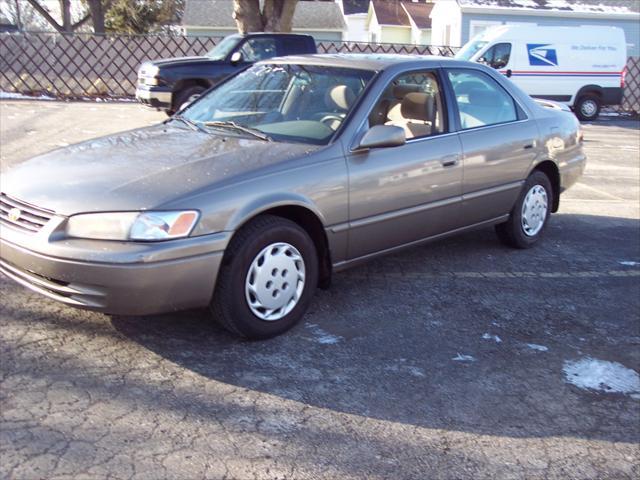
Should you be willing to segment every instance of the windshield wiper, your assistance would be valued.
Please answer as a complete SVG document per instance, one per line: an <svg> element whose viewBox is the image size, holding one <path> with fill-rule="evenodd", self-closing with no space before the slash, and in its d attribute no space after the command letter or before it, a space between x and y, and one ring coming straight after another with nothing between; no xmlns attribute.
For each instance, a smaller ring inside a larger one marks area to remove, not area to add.
<svg viewBox="0 0 640 480"><path fill-rule="evenodd" d="M187 118L182 115L175 115L171 117L165 122L173 121L171 120L176 120L181 121L191 128L192 130L197 131L203 132L208 134L209 132L199 124L196 122Z"/></svg>
<svg viewBox="0 0 640 480"><path fill-rule="evenodd" d="M228 128L243 132L251 135L264 141L272 141L271 137L264 133L258 129L253 128L238 124L232 121L209 121L204 123L205 126L224 128Z"/></svg>

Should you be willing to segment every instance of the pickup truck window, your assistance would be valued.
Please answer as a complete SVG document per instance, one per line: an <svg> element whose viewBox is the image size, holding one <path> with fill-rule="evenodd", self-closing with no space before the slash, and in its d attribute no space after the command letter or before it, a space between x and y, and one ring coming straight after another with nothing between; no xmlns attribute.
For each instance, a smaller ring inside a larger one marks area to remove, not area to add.
<svg viewBox="0 0 640 480"><path fill-rule="evenodd" d="M242 37L238 35L231 35L226 37L217 45L213 49L208 52L206 56L214 60L224 60L238 44L241 41Z"/></svg>
<svg viewBox="0 0 640 480"><path fill-rule="evenodd" d="M328 143L348 115L373 75L372 71L326 66L287 64L257 64L231 78L199 99L183 111L183 116L207 129L207 122L215 122L219 127L221 122L231 122L263 132L274 140L324 145Z"/></svg>
<svg viewBox="0 0 640 480"><path fill-rule="evenodd" d="M252 63L277 56L277 47L276 38L251 38L244 43L240 50L243 61Z"/></svg>

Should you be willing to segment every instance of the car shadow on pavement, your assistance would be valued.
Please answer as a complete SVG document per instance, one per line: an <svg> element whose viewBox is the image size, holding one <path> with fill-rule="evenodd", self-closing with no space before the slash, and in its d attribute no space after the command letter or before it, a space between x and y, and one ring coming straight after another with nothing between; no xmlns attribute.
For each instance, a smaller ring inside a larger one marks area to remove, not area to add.
<svg viewBox="0 0 640 480"><path fill-rule="evenodd" d="M112 317L112 325L120 334L177 365L211 380L330 410L418 426L512 437L570 436L627 442L640 440L636 425L640 415L639 401L624 395L581 390L567 383L563 373L563 362L587 356L618 362L637 371L640 364L640 331L637 313L640 309L640 247L637 242L640 223L634 219L565 214L555 216L543 244L528 251L509 250L497 243L491 230L484 230L395 254L336 275L331 289L319 292L302 323L285 335L267 341L248 342L229 335L212 321L207 311L194 311L143 318Z"/></svg>

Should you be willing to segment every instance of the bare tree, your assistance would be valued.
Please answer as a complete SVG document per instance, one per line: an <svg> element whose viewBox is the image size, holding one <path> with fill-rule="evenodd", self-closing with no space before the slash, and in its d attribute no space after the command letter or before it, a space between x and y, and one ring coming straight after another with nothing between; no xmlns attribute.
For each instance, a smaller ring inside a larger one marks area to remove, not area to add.
<svg viewBox="0 0 640 480"><path fill-rule="evenodd" d="M234 0L234 8L233 17L240 33L268 31L269 32L291 32L292 24L293 17L298 0L265 0L261 10L260 5L260 0Z"/></svg>
<svg viewBox="0 0 640 480"><path fill-rule="evenodd" d="M94 33L104 33L104 13L110 4L110 0L86 0L89 7L89 11L83 13L82 17L76 22L72 22L71 5L71 0L59 0L61 23L57 21L43 3L37 0L27 0L34 10L40 14L40 16L57 31L61 33L69 33L76 30L85 24L90 20L93 20Z"/></svg>

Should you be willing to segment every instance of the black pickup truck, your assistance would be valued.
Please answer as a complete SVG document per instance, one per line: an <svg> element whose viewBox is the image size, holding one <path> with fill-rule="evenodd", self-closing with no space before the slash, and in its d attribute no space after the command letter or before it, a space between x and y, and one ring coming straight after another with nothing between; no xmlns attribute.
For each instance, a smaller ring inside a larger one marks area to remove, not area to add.
<svg viewBox="0 0 640 480"><path fill-rule="evenodd" d="M252 33L250 34L236 34L225 37L219 44L204 56L172 58L152 61L143 63L139 69L136 97L140 102L155 108L164 110L171 115L182 106L225 78L242 70L258 61L278 56L317 53L314 38L308 35L290 34Z"/></svg>

